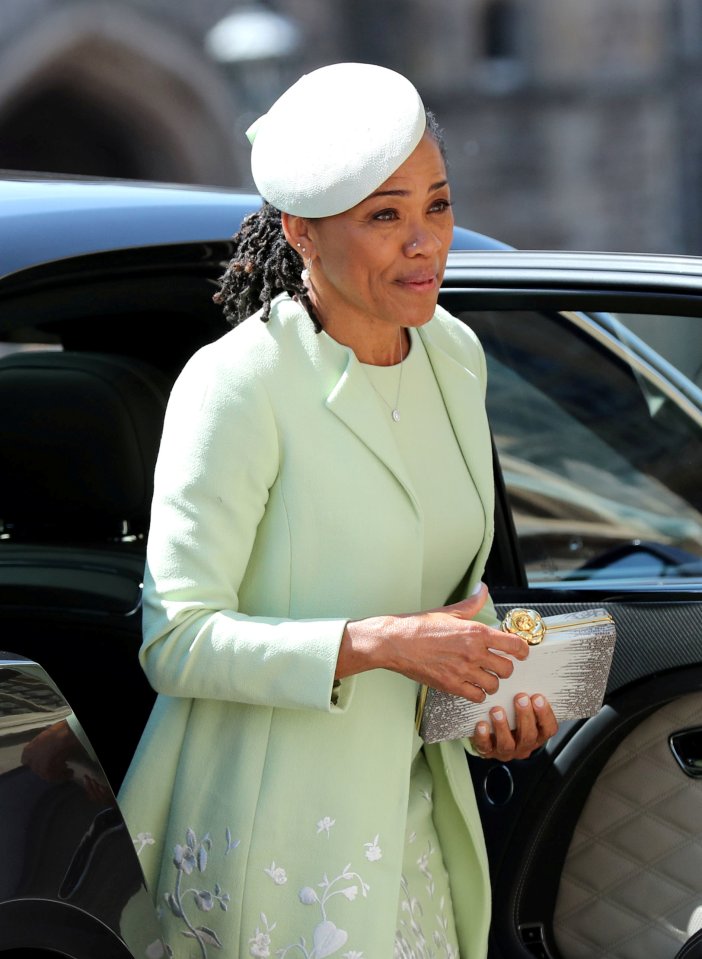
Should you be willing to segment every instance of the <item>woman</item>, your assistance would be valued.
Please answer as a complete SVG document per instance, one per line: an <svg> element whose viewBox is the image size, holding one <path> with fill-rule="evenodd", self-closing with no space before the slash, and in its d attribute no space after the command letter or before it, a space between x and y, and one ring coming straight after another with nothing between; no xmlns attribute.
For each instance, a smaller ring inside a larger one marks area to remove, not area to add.
<svg viewBox="0 0 702 959"><path fill-rule="evenodd" d="M486 857L464 749L459 741L424 747L413 726L419 682L482 701L528 652L523 639L500 632L481 577L492 536L493 486L482 351L472 332L436 305L453 228L449 187L436 127L411 83L391 70L366 64L336 64L304 76L251 128L253 175L267 204L243 225L218 297L236 328L189 360L171 394L158 462L145 578L142 664L159 697L120 797L160 910L169 947L175 956L286 957L365 959L436 956L485 956L490 898ZM473 749L506 760L527 755L557 728L544 697L521 695L513 731L500 710L475 731Z"/></svg>

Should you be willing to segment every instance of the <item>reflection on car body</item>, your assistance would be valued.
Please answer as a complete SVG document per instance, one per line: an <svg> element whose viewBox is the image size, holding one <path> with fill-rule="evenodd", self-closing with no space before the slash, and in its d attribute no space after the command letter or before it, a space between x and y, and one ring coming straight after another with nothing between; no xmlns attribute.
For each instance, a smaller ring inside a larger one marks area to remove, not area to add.
<svg viewBox="0 0 702 959"><path fill-rule="evenodd" d="M106 955L123 955L125 937L135 955L163 956L151 901L133 853L133 846L107 780L70 707L39 665L19 657L7 657L0 665L0 831L4 867L0 872L0 942L3 948L32 946L50 949L63 939L55 925L65 923L73 949L84 940L92 942L91 948ZM42 916L42 924L38 928L32 916ZM70 922L74 915L81 915L81 921Z"/></svg>

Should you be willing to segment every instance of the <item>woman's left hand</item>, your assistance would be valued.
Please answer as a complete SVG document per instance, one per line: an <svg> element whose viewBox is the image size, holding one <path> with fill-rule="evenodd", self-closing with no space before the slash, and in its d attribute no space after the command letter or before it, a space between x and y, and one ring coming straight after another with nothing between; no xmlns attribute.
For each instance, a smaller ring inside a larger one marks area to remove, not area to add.
<svg viewBox="0 0 702 959"><path fill-rule="evenodd" d="M488 722L479 722L471 741L478 755L487 759L494 759L505 762L515 759L523 759L542 746L557 730L558 724L550 705L543 695L537 694L530 696L522 693L515 696L516 727L511 730L504 710L498 707L493 708L490 712L492 731Z"/></svg>

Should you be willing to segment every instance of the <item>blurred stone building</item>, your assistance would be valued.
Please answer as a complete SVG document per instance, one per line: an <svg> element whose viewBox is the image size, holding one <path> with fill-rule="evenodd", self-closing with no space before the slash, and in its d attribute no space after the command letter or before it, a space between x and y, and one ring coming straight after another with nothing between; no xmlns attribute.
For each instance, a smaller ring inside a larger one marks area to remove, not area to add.
<svg viewBox="0 0 702 959"><path fill-rule="evenodd" d="M338 59L378 62L401 70L413 80L445 128L458 221L520 247L702 253L702 0L334 0L35 0L1 0L0 5L0 167L251 187L244 129L299 73Z"/></svg>

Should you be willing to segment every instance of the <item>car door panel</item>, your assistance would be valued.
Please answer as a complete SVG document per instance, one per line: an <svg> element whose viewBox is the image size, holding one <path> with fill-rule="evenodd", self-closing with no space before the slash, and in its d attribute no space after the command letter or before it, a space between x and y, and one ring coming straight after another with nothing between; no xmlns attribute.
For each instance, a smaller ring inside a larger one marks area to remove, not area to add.
<svg viewBox="0 0 702 959"><path fill-rule="evenodd" d="M700 782L685 775L668 744L668 737L701 724L702 670L699 660L701 603L693 600L673 606L614 601L602 603L614 617L619 635L604 708L594 717L579 723L566 723L552 742L530 759L506 765L469 759L483 819L494 882L493 957L537 955L571 959L581 955L626 956L673 956L682 942L667 936L677 947L672 950L617 952L617 925L595 921L581 903L572 904L572 887L598 891L599 901L615 911L620 902L614 876L607 898L597 884L606 870L594 854L601 844L590 823L596 823L615 832L620 825L615 812L610 823L606 823L600 796L624 793L628 783L627 835L631 848L652 849L660 831L667 833L699 821ZM650 796L644 804L636 785L651 767L651 743L667 758L666 791L679 785L688 809L680 798L671 809L672 823L665 824L665 805L660 803L655 818L649 814ZM669 627L681 637L676 657L677 669L666 663L663 671L651 667L661 659L660 638ZM681 861L666 864L690 878L695 868L684 865L689 858L688 844L698 842L697 832L684 833L669 854L680 853ZM639 886L647 882L653 902L662 897L661 874L642 861L635 877ZM580 951L574 946L585 941L580 925L590 923L600 934L601 951ZM585 604L547 603L532 595L531 604L547 615L585 608ZM617 777L615 773L634 752L639 759ZM689 723L676 715L692 703ZM667 929L668 915L657 916L657 923ZM500 614L512 604L498 604ZM646 724L656 723L649 734ZM523 603L523 593L514 601Z"/></svg>
<svg viewBox="0 0 702 959"><path fill-rule="evenodd" d="M616 620L617 642L603 707L594 717L562 724L556 736L528 759L505 764L468 757L485 831L494 889L490 959L674 958L685 947L694 955L694 942L702 923L702 779L692 775L702 761L702 422L697 389L606 311L613 308L666 315L684 294L674 287L663 295L625 287L605 291L601 285L560 296L544 276L498 286L495 276L474 271L470 288L456 270L443 304L475 330L487 352L488 408L495 444L496 488L495 544L485 575L500 617L515 604L532 607L549 616L603 605ZM693 321L702 313L698 289L685 290L685 313Z"/></svg>
<svg viewBox="0 0 702 959"><path fill-rule="evenodd" d="M670 747L670 737L701 726L702 718L702 691L693 691L659 707L635 726L616 747L590 790L572 836L562 870L553 921L554 939L563 957L579 956L585 948L591 955L673 955L701 924L699 880L702 873L702 819L699 815L702 784L683 772Z"/></svg>

